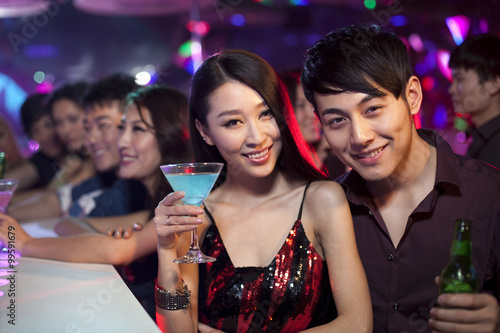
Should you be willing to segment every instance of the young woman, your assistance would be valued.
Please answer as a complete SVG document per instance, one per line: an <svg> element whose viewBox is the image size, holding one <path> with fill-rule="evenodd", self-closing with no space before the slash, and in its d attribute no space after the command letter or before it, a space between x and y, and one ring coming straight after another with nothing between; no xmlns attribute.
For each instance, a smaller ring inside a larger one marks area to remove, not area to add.
<svg viewBox="0 0 500 333"><path fill-rule="evenodd" d="M95 168L92 160L86 151L84 144L85 135L84 130L84 120L85 110L80 101L89 85L81 81L77 83L64 85L52 93L48 102L48 106L55 125L56 132L68 151L69 152L64 163L50 184L51 188L56 188L68 183L75 185L79 184L95 175Z"/></svg>
<svg viewBox="0 0 500 333"><path fill-rule="evenodd" d="M149 313L154 315L153 281L157 274L156 243L155 224L146 222L152 218L154 206L171 190L159 167L162 164L183 162L191 160L191 152L185 129L181 123L179 115L187 108L187 97L176 89L157 86L141 89L128 95L128 104L121 126L121 134L118 142L121 158L120 177L140 180L147 189L149 202L148 214L138 214L102 219L92 219L88 222L104 233L89 233L70 237L50 238L31 238L11 216L0 214L0 243L6 244L9 224L16 227L16 251L24 256L52 259L73 262L106 263L123 267L119 270L131 289L147 310L151 306ZM143 231L132 235L129 239L116 239L107 236L105 232L111 225L122 224L131 219L145 224Z"/></svg>
<svg viewBox="0 0 500 333"><path fill-rule="evenodd" d="M286 87L295 113L295 115L303 137L314 149L319 159L318 164L327 170L330 179L334 179L346 172L346 167L336 156L332 154L328 143L324 137L320 121L317 115L314 111L313 105L306 99L301 82L300 83L301 70L296 69L284 72L281 76Z"/></svg>
<svg viewBox="0 0 500 333"><path fill-rule="evenodd" d="M156 289L157 301L157 324L166 332L199 332L213 328L227 332L296 332L308 329L315 332L370 332L372 325L371 306L366 278L357 252L350 212L343 190L334 182L324 181L325 177L315 166L302 138L285 89L274 70L261 58L245 51L231 50L214 55L205 61L193 78L189 108L191 136L195 151L195 160L201 162L221 162L225 165L217 185L205 202L205 212L199 207L178 204L184 192L170 193L157 207L154 220L158 237L159 270ZM189 231L198 228L204 253L218 260L207 264L174 264L173 260L187 251L189 240Z"/></svg>
<svg viewBox="0 0 500 333"><path fill-rule="evenodd" d="M6 178L19 180L17 191L35 188L44 187L48 185L65 160L66 150L55 130L54 123L49 110L45 105L47 94L36 93L28 96L22 105L20 111L20 116L24 131L30 138L39 144L39 150L30 157L22 167L17 167L5 175Z"/></svg>

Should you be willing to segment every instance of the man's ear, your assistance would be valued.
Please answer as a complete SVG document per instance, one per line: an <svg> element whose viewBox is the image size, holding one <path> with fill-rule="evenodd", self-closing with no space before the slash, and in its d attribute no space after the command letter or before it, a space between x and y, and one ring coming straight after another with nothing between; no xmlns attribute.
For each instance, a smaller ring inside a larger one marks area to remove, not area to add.
<svg viewBox="0 0 500 333"><path fill-rule="evenodd" d="M195 125L196 127L203 139L207 144L212 146L215 145L211 137L207 128L197 119L195 119Z"/></svg>
<svg viewBox="0 0 500 333"><path fill-rule="evenodd" d="M407 83L406 90L406 100L407 100L410 112L413 115L417 114L420 109L423 97L422 92L422 88L419 79L415 76L411 76Z"/></svg>
<svg viewBox="0 0 500 333"><path fill-rule="evenodd" d="M500 93L500 76L493 77L495 78L490 79L483 84L491 95L495 95Z"/></svg>

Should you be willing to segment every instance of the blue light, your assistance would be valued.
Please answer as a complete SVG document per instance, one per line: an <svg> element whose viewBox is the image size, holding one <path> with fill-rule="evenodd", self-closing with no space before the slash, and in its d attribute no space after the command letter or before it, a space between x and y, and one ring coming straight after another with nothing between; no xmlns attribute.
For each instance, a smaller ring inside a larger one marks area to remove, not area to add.
<svg viewBox="0 0 500 333"><path fill-rule="evenodd" d="M236 14L231 17L231 23L236 26L243 26L246 22L244 15Z"/></svg>
<svg viewBox="0 0 500 333"><path fill-rule="evenodd" d="M415 70L417 74L422 76L428 72L427 66L423 63L419 63L415 65Z"/></svg>
<svg viewBox="0 0 500 333"><path fill-rule="evenodd" d="M442 129L446 127L447 123L447 112L446 107L442 104L438 104L436 107L433 117L433 121L434 127L438 129Z"/></svg>
<svg viewBox="0 0 500 333"><path fill-rule="evenodd" d="M398 26L402 26L406 25L407 21L407 20L406 16L402 15L396 15L391 17L391 23L392 25L397 27Z"/></svg>
<svg viewBox="0 0 500 333"><path fill-rule="evenodd" d="M290 0L290 2L292 5L299 6L304 6L309 5L309 0Z"/></svg>

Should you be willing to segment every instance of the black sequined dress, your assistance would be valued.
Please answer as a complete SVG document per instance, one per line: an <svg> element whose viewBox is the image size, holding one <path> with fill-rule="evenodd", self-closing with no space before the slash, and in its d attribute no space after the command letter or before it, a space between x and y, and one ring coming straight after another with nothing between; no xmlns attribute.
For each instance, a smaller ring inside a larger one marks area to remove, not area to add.
<svg viewBox="0 0 500 333"><path fill-rule="evenodd" d="M332 321L337 315L329 280L327 265L307 238L301 222L303 199L297 219L284 243L270 265L266 267L234 267L227 253L214 220L208 211L205 211L214 223L209 227L203 243L202 251L206 254L218 258L214 263L200 264L199 309L199 321L225 332L297 332ZM309 183L303 192L305 196Z"/></svg>

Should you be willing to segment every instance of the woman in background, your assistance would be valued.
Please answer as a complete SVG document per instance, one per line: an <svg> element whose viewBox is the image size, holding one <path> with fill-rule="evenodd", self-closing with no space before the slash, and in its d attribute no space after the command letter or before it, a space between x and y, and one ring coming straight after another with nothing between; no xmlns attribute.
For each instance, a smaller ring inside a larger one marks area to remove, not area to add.
<svg viewBox="0 0 500 333"><path fill-rule="evenodd" d="M149 223L153 216L154 207L171 189L158 166L164 164L191 161L191 151L185 128L182 124L179 115L187 109L187 97L176 89L160 86L151 86L139 90L128 95L127 105L120 129L120 135L118 143L121 159L119 174L120 178L137 179L147 188L149 204L145 212L116 217L98 218L82 220L73 219L63 221L57 228L66 234L74 233L77 227L78 235L55 238L31 238L14 219L8 215L0 214L0 242L6 244L8 240L8 227L14 225L16 232L16 251L23 256L51 259L71 262L100 263L112 264L116 266L129 287L150 315L154 317L154 297L153 288L157 270L156 246L157 242L154 223ZM115 239L106 235L107 229L128 223L138 222L145 224L142 232L133 234L129 239ZM88 232L81 234L83 225L74 223L89 222L84 227Z"/></svg>
<svg viewBox="0 0 500 333"><path fill-rule="evenodd" d="M22 105L20 111L20 116L24 131L30 138L39 144L39 149L28 159L28 163L24 163L20 166L10 170L6 173L5 178L14 179L19 179L17 191L38 187L44 187L48 185L65 160L67 152L55 130L54 122L48 109L45 104L48 95L36 93L29 96Z"/></svg>
<svg viewBox="0 0 500 333"><path fill-rule="evenodd" d="M330 179L334 179L346 172L346 167L336 156L331 153L331 150L323 135L321 124L317 115L314 111L312 104L306 98L300 81L301 71L297 69L284 72L281 76L286 86L302 135L307 142L312 145L318 157L318 162L319 166L327 170Z"/></svg>
<svg viewBox="0 0 500 333"><path fill-rule="evenodd" d="M89 84L82 82L65 85L54 91L51 95L48 102L48 107L54 121L56 132L69 153L66 157L65 161L56 175L51 184L52 189L68 183L76 185L94 176L96 171L92 160L86 151L84 143L85 138L84 127L84 122L85 110L81 103L81 100Z"/></svg>

